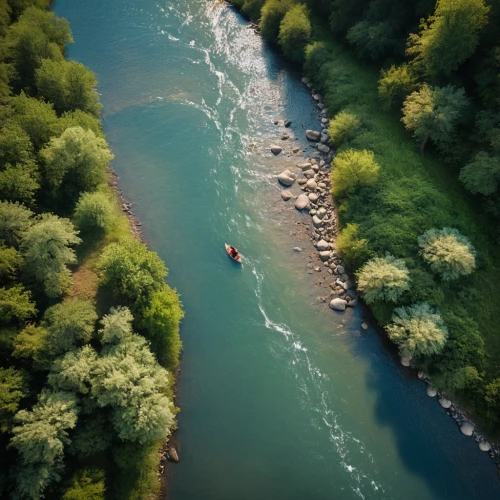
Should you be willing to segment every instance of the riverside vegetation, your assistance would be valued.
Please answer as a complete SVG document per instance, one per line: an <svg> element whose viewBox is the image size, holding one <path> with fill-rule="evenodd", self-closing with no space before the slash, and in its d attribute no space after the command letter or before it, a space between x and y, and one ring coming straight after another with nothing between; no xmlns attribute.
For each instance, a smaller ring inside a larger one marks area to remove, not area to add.
<svg viewBox="0 0 500 500"><path fill-rule="evenodd" d="M500 254L498 249L500 210L500 3L486 0L308 0L234 0L234 4L246 15L259 23L263 37L276 44L289 59L301 65L311 81L322 91L330 119L329 137L338 153L332 163L332 188L342 225L336 244L357 276L358 290L401 354L431 377L432 383L464 404L492 435L500 432Z"/></svg>
<svg viewBox="0 0 500 500"><path fill-rule="evenodd" d="M183 314L177 293L164 282L168 271L160 258L132 235L130 225L108 183L108 165L113 156L105 140L100 121L100 110L94 74L81 64L64 60L64 45L72 40L68 22L47 11L49 0L0 0L0 429L0 497L22 499L134 499L155 498L159 489L157 474L159 450L174 425L173 383L180 352L179 324Z"/></svg>

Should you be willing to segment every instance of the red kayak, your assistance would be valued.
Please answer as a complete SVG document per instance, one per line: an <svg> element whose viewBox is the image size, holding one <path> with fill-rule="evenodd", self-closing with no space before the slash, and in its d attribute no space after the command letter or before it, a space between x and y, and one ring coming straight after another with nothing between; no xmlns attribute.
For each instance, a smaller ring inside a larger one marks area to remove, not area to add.
<svg viewBox="0 0 500 500"><path fill-rule="evenodd" d="M241 256L237 249L226 243L225 242L225 247L226 251L231 259L236 262L241 263L242 261Z"/></svg>

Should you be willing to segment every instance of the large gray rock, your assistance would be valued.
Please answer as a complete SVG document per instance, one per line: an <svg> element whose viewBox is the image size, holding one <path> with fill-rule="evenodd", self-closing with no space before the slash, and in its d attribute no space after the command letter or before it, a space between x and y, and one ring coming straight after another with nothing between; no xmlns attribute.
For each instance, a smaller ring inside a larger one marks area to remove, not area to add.
<svg viewBox="0 0 500 500"><path fill-rule="evenodd" d="M451 401L443 397L439 398L439 403L442 407L446 409L450 408L451 404L452 404Z"/></svg>
<svg viewBox="0 0 500 500"><path fill-rule="evenodd" d="M319 143L317 147L318 151L319 151L326 154L327 153L329 153L330 149L326 144Z"/></svg>
<svg viewBox="0 0 500 500"><path fill-rule="evenodd" d="M320 141L322 143L326 143L330 140L329 139L328 135L324 134L321 134Z"/></svg>
<svg viewBox="0 0 500 500"><path fill-rule="evenodd" d="M411 361L409 357L402 356L400 359L401 365L409 368Z"/></svg>
<svg viewBox="0 0 500 500"><path fill-rule="evenodd" d="M282 190L284 191L281 191L281 196L284 201L286 201L290 200L293 196L293 195L290 191L286 190Z"/></svg>
<svg viewBox="0 0 500 500"><path fill-rule="evenodd" d="M271 152L275 155L277 155L281 153L283 149L280 147L276 145L271 145Z"/></svg>
<svg viewBox="0 0 500 500"><path fill-rule="evenodd" d="M311 130L306 130L306 137L308 140L317 142L320 140L321 134L320 132Z"/></svg>
<svg viewBox="0 0 500 500"><path fill-rule="evenodd" d="M295 202L295 208L299 210L303 210L304 209L309 205L310 201L307 195L305 194L300 194Z"/></svg>
<svg viewBox="0 0 500 500"><path fill-rule="evenodd" d="M320 251L319 253L320 259L324 262L328 261L330 257L330 253L327 249L327 251Z"/></svg>
<svg viewBox="0 0 500 500"><path fill-rule="evenodd" d="M320 251L324 251L329 249L330 247L330 243L329 243L323 239L322 239L317 243L316 248Z"/></svg>
<svg viewBox="0 0 500 500"><path fill-rule="evenodd" d="M311 169L312 165L310 162L305 162L307 163L301 163L296 165L303 171L306 171L310 169Z"/></svg>
<svg viewBox="0 0 500 500"><path fill-rule="evenodd" d="M426 389L426 392L429 397L435 397L437 393L437 390L433 387L430 385L428 385Z"/></svg>
<svg viewBox="0 0 500 500"><path fill-rule="evenodd" d="M323 100L323 98L321 94L317 93L313 95L313 99L318 102Z"/></svg>
<svg viewBox="0 0 500 500"><path fill-rule="evenodd" d="M464 422L461 426L461 431L463 434L467 436L471 436L473 434L474 430L474 426L468 422Z"/></svg>
<svg viewBox="0 0 500 500"><path fill-rule="evenodd" d="M318 194L314 193L309 193L308 196L309 200L314 203L318 200L319 196Z"/></svg>
<svg viewBox="0 0 500 500"><path fill-rule="evenodd" d="M326 216L327 212L327 210L323 207L319 208L319 209L317 214L320 219L322 219Z"/></svg>
<svg viewBox="0 0 500 500"><path fill-rule="evenodd" d="M479 449L482 451L490 451L491 447L491 446L488 442L484 441L481 441L479 444Z"/></svg>
<svg viewBox="0 0 500 500"><path fill-rule="evenodd" d="M341 311L345 311L347 305L347 301L344 300L339 298L335 298L330 302L329 306L334 310Z"/></svg>
<svg viewBox="0 0 500 500"><path fill-rule="evenodd" d="M323 225L323 221L320 219L315 215L314 215L312 219L313 225L317 228L322 226Z"/></svg>
<svg viewBox="0 0 500 500"><path fill-rule="evenodd" d="M317 184L315 180L311 178L307 181L306 186L307 188L313 190L317 188Z"/></svg>
<svg viewBox="0 0 500 500"><path fill-rule="evenodd" d="M175 447L173 447L173 446L169 448L168 451L167 455L169 460L173 462L179 462L179 459L178 454Z"/></svg>
<svg viewBox="0 0 500 500"><path fill-rule="evenodd" d="M277 180L281 183L286 186L291 186L295 182L296 176L296 175L288 170L286 170L277 176Z"/></svg>

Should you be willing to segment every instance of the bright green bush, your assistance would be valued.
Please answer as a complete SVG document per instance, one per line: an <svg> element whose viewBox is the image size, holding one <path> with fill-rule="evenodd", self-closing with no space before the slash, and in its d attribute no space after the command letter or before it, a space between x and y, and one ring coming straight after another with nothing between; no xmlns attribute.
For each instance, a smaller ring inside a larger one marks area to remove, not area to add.
<svg viewBox="0 0 500 500"><path fill-rule="evenodd" d="M292 8L294 4L293 0L267 0L261 11L261 15L260 26L262 34L266 39L272 42L277 41L279 35L280 25L286 13Z"/></svg>
<svg viewBox="0 0 500 500"><path fill-rule="evenodd" d="M390 339L397 345L402 356L411 358L423 355L428 355L437 354L442 351L447 339L448 332L441 316L437 313L427 303L421 303L410 306L405 306L395 309L391 324L385 327Z"/></svg>
<svg viewBox="0 0 500 500"><path fill-rule="evenodd" d="M242 12L251 19L255 21L259 21L261 14L261 10L266 2L265 0L244 0L241 6Z"/></svg>
<svg viewBox="0 0 500 500"><path fill-rule="evenodd" d="M445 281L453 280L457 279L461 276L471 274L476 268L475 251L470 241L456 229L446 227L441 230L431 229L418 238L418 243L421 248L421 252L424 259L429 265L432 271L437 274Z"/></svg>
<svg viewBox="0 0 500 500"><path fill-rule="evenodd" d="M333 168L331 173L332 191L335 196L346 196L352 194L359 188L372 185L376 183L378 178L378 174L380 167L376 160L373 152L367 150L357 151L352 149L340 152L332 162Z"/></svg>
<svg viewBox="0 0 500 500"><path fill-rule="evenodd" d="M31 293L25 289L21 284L16 284L10 288L0 287L0 325L5 326L13 323L22 324L37 314L36 306L31 299Z"/></svg>
<svg viewBox="0 0 500 500"><path fill-rule="evenodd" d="M32 218L33 212L17 202L13 203L4 201L0 201L0 240L4 240L10 245L18 245L25 234L34 222Z"/></svg>
<svg viewBox="0 0 500 500"><path fill-rule="evenodd" d="M406 97L416 90L417 80L413 74L410 66L406 64L403 64L399 66L392 65L388 70L382 69L378 89L379 97L386 107L401 106Z"/></svg>
<svg viewBox="0 0 500 500"><path fill-rule="evenodd" d="M370 255L368 244L368 240L359 237L359 226L356 224L347 224L345 228L342 229L337 238L336 244L338 248L343 255L346 261L357 268L368 259Z"/></svg>
<svg viewBox="0 0 500 500"><path fill-rule="evenodd" d="M105 231L110 227L113 217L113 206L108 196L100 192L83 193L80 197L75 210L75 224L83 231Z"/></svg>
<svg viewBox="0 0 500 500"><path fill-rule="evenodd" d="M410 276L404 260L395 258L394 256L388 254L383 258L380 257L372 259L359 269L356 275L357 279L357 288L362 294L365 301L369 304L377 301L398 302L405 291L409 290Z"/></svg>
<svg viewBox="0 0 500 500"><path fill-rule="evenodd" d="M38 180L39 176L38 169L33 162L28 164L8 165L2 170L0 170L0 197L5 200L24 203L29 206L33 205L35 201L35 195L40 187Z"/></svg>
<svg viewBox="0 0 500 500"><path fill-rule="evenodd" d="M34 370L39 370L48 369L50 365L53 356L50 347L47 330L42 327L29 324L20 332L15 336L13 343L13 351L12 356L21 360L25 360L30 368Z"/></svg>
<svg viewBox="0 0 500 500"><path fill-rule="evenodd" d="M329 137L336 148L342 146L352 140L360 128L361 122L359 118L355 114L344 111L340 111L330 122L330 125L328 131Z"/></svg>
<svg viewBox="0 0 500 500"><path fill-rule="evenodd" d="M309 41L311 34L311 25L307 8L304 4L298 4L288 11L281 22L279 32L278 43L284 54L292 61L299 63L303 62L305 55L304 49Z"/></svg>
<svg viewBox="0 0 500 500"><path fill-rule="evenodd" d="M18 272L22 265L22 258L15 248L11 247L8 247L4 245L0 245L0 281L5 283L5 282L13 280Z"/></svg>
<svg viewBox="0 0 500 500"><path fill-rule="evenodd" d="M4 433L8 432L11 426L13 415L17 412L20 402L26 395L26 384L23 375L23 373L13 368L4 368L0 367L0 432Z"/></svg>
<svg viewBox="0 0 500 500"><path fill-rule="evenodd" d="M104 500L106 488L104 471L96 469L83 469L74 474L71 480L69 488L65 490L61 500Z"/></svg>

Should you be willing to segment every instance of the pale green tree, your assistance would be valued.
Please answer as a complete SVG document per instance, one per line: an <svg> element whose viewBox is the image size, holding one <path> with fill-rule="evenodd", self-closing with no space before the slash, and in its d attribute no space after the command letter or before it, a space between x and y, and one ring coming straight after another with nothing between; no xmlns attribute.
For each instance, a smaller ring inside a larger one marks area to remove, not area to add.
<svg viewBox="0 0 500 500"><path fill-rule="evenodd" d="M0 240L4 240L10 245L18 245L25 234L32 225L34 221L33 218L33 212L17 202L13 203L5 201L0 201Z"/></svg>
<svg viewBox="0 0 500 500"><path fill-rule="evenodd" d="M36 306L31 299L31 293L25 289L21 284L16 284L10 288L0 287L0 325L5 326L12 323L24 324L29 319L35 316L37 311Z"/></svg>
<svg viewBox="0 0 500 500"><path fill-rule="evenodd" d="M111 225L113 217L113 205L108 196L100 192L83 193L80 197L76 206L75 213L75 220L76 224L81 230L94 231L106 231Z"/></svg>
<svg viewBox="0 0 500 500"><path fill-rule="evenodd" d="M475 250L469 240L457 230L453 228L446 227L441 230L435 229L430 229L418 238L418 243L421 249L421 253L424 259L429 265L432 271L437 274L445 281L455 280L462 276L471 274L476 268Z"/></svg>
<svg viewBox="0 0 500 500"><path fill-rule="evenodd" d="M450 85L443 88L429 86L425 83L419 90L414 92L407 97L403 105L403 116L402 120L407 130L412 131L414 136L420 143L420 151L423 152L429 138L438 144L445 144L450 141L461 117L462 112L467 104L467 100L464 89L458 89Z"/></svg>
<svg viewBox="0 0 500 500"><path fill-rule="evenodd" d="M354 266L359 266L371 257L368 245L368 240L360 237L358 224L352 224L348 223L340 232L337 238L336 244L338 249L340 250L347 262Z"/></svg>
<svg viewBox="0 0 500 500"><path fill-rule="evenodd" d="M29 324L20 332L16 335L13 341L13 351L12 356L21 360L26 360L31 370L43 370L48 368L52 361L52 354L50 350L48 338L48 333L46 329L42 327Z"/></svg>
<svg viewBox="0 0 500 500"><path fill-rule="evenodd" d="M0 282L6 283L13 280L16 276L22 265L22 258L17 250L13 247L9 247L0 243Z"/></svg>
<svg viewBox="0 0 500 500"><path fill-rule="evenodd" d="M412 71L410 66L406 64L403 64L399 66L392 65L388 70L382 69L378 89L379 97L386 107L400 106L408 95L415 91L417 86L417 80Z"/></svg>
<svg viewBox="0 0 500 500"><path fill-rule="evenodd" d="M393 256L388 254L384 258L379 257L372 259L362 266L357 273L357 288L362 293L365 300L368 304L378 301L397 302L401 297L405 291L409 290L410 276L406 265L403 259L398 259Z"/></svg>
<svg viewBox="0 0 500 500"><path fill-rule="evenodd" d="M333 144L337 148L347 143L354 138L356 134L359 130L361 125L361 121L355 114L345 111L341 111L330 121L330 125L328 131L329 136Z"/></svg>
<svg viewBox="0 0 500 500"><path fill-rule="evenodd" d="M412 305L396 308L392 317L392 323L386 327L389 338L397 345L402 356L410 358L417 356L438 354L444 348L448 334L447 329L441 316L428 303L420 303Z"/></svg>
<svg viewBox="0 0 500 500"><path fill-rule="evenodd" d="M43 214L35 225L31 226L25 234L21 246L21 253L24 259L24 269L27 275L42 287L47 297L54 298L63 294L71 286L71 274L67 265L76 262L76 257L71 245L78 245L81 241L69 219L60 218L51 214Z"/></svg>
<svg viewBox="0 0 500 500"><path fill-rule="evenodd" d="M70 443L68 432L76 426L77 418L77 407L75 397L71 394L60 392L44 392L40 395L39 400L31 411L22 410L17 413L14 418L15 425L12 430L13 436L9 446L15 448L19 454L18 464L15 471L16 483L16 492L19 497L35 500L41 499L47 486L60 480L63 467L64 447Z"/></svg>
<svg viewBox="0 0 500 500"><path fill-rule="evenodd" d="M380 167L376 160L373 152L366 150L357 150L349 149L338 154L333 161L333 168L331 173L332 191L336 196L345 196L351 194L361 187L369 186L375 184L378 178L378 174Z"/></svg>
<svg viewBox="0 0 500 500"><path fill-rule="evenodd" d="M10 429L13 415L17 412L21 400L27 395L26 384L23 375L23 373L13 368L4 368L0 367L0 432L5 433Z"/></svg>
<svg viewBox="0 0 500 500"><path fill-rule="evenodd" d="M51 139L49 144L40 152L45 164L45 178L51 189L55 192L62 190L64 195L68 196L72 199L76 199L82 191L94 191L99 185L105 181L105 173L107 165L114 158L105 140L95 135L91 130L85 130L80 127L73 127L65 130L60 137Z"/></svg>
<svg viewBox="0 0 500 500"><path fill-rule="evenodd" d="M500 156L493 156L485 152L479 152L472 161L462 168L460 174L460 179L467 189L474 194L479 193L486 196L496 193L500 182Z"/></svg>
<svg viewBox="0 0 500 500"><path fill-rule="evenodd" d="M101 342L103 344L116 344L126 339L132 335L132 326L133 316L128 307L112 307L109 313L101 319L102 327L99 331Z"/></svg>
<svg viewBox="0 0 500 500"><path fill-rule="evenodd" d="M482 28L486 25L488 20L487 16L489 9L485 4L485 0L438 0L436 6L434 14L427 19L422 21L419 34L411 34L408 41L407 54L413 56L416 63L421 65L428 76L433 77L440 75L448 76L473 54L479 42L479 34Z"/></svg>
<svg viewBox="0 0 500 500"><path fill-rule="evenodd" d="M311 37L311 23L306 5L302 4L297 4L287 12L281 22L278 39L278 43L285 55L291 60L298 63L302 63L304 59L304 54L305 48Z"/></svg>

